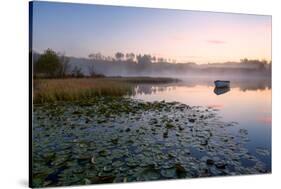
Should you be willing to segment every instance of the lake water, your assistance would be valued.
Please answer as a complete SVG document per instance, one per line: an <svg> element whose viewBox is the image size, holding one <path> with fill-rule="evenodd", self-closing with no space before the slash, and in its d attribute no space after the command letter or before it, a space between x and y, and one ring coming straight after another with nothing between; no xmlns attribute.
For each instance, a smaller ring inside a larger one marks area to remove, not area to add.
<svg viewBox="0 0 281 189"><path fill-rule="evenodd" d="M73 102L48 103L34 105L33 116L33 131L32 135L33 147L33 183L34 187L51 186L57 186L121 182L146 181L166 179L207 177L214 176L271 173L271 81L263 78L241 79L231 79L230 90L220 91L214 89L214 79L193 78L167 84L144 84L136 85L131 98L108 96L99 96L95 98ZM219 91L224 94L217 95ZM176 101L180 103L167 103ZM153 103L148 102L157 101Z"/></svg>
<svg viewBox="0 0 281 189"><path fill-rule="evenodd" d="M236 127L229 128L231 132L236 133L240 128L248 130L248 141L246 145L247 150L265 164L268 170L271 170L271 83L269 79L258 78L246 79L235 79L231 80L231 84L230 91L220 95L214 94L214 84L212 79L198 79L194 78L192 79L183 79L181 82L169 84L143 84L136 86L133 98L148 101L159 101L164 100L168 102L177 101L192 106L203 106L216 108L223 121L230 122L236 122L238 123ZM270 155L265 155L260 153L260 149L266 149L270 154Z"/></svg>

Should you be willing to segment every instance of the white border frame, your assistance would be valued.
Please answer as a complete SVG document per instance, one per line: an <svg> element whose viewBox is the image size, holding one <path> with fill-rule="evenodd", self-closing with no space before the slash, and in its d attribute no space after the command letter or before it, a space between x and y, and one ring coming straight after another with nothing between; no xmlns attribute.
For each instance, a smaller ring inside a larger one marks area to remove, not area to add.
<svg viewBox="0 0 281 189"><path fill-rule="evenodd" d="M0 96L1 118L1 129L0 136L1 154L0 159L1 165L1 188L26 188L28 185L28 0L3 0L0 7L1 31L0 39L1 43L1 72L0 76L1 90ZM245 188L274 188L275 185L279 186L280 172L280 165L281 159L279 146L280 142L281 120L278 109L280 104L281 91L280 82L281 60L280 56L281 46L281 22L280 7L277 0L237 0L233 1L219 0L158 0L97 0L57 0L61 2L68 2L98 4L134 6L142 7L165 8L208 11L237 13L258 14L272 15L272 38L273 86L273 122L272 135L273 139L272 174L264 175L225 177L221 177L198 179L190 179L167 181L147 182L123 184L91 185L71 188L102 188L106 189L113 188L123 188L128 189L133 187L139 189L144 187L165 189L181 187L184 188L214 188L218 189Z"/></svg>

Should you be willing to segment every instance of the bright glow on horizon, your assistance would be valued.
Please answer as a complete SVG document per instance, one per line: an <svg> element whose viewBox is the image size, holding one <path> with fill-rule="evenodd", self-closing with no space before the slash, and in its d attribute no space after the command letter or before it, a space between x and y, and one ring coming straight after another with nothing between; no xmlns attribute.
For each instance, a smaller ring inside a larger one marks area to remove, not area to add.
<svg viewBox="0 0 281 189"><path fill-rule="evenodd" d="M47 48L51 48L56 51L61 52L65 52L67 56L86 57L91 53L99 52L107 56L113 56L118 51L125 53L131 52L135 53L148 54L169 59L174 59L178 62L215 63L214 62L238 61L242 58L271 60L271 16L252 15L208 12L142 8L122 7L79 4L40 2L34 2L33 25L33 47L35 51L42 52Z"/></svg>

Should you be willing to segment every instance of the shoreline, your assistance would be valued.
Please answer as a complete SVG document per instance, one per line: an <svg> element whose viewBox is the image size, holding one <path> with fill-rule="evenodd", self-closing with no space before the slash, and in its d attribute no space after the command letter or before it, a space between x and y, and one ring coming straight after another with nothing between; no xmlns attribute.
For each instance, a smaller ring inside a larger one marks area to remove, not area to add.
<svg viewBox="0 0 281 189"><path fill-rule="evenodd" d="M50 103L58 101L73 101L89 99L93 97L100 96L123 96L132 94L136 84L149 84L147 83L156 84L164 84L168 83L179 82L179 80L172 78L164 78L156 77L158 78L148 77L106 77L104 78L78 78L44 79L35 79L33 82L34 91L33 89L33 103L37 104L44 103Z"/></svg>

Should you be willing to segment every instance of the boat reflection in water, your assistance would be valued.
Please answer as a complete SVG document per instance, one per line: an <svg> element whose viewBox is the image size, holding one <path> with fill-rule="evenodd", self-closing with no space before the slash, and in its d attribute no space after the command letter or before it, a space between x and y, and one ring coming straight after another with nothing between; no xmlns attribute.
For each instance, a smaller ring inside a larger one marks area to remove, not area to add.
<svg viewBox="0 0 281 189"><path fill-rule="evenodd" d="M217 96L218 95L224 94L230 91L230 87L215 87L214 92Z"/></svg>

